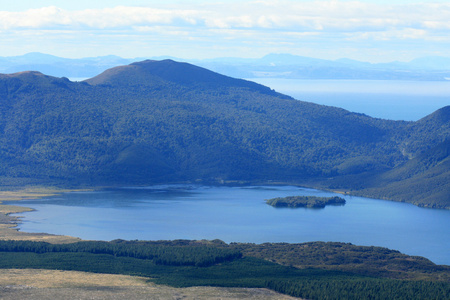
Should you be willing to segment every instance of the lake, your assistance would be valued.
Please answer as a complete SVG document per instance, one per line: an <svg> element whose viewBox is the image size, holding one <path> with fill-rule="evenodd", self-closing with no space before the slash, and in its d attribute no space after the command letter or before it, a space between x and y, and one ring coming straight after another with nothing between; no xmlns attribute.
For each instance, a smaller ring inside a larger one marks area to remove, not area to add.
<svg viewBox="0 0 450 300"><path fill-rule="evenodd" d="M353 112L363 113L373 117L385 119L415 121L420 119L440 108L450 105L450 81L411 81L389 80L311 80L264 78L251 78L250 80L267 86L281 93L289 95L296 99L331 106L340 107Z"/></svg>
<svg viewBox="0 0 450 300"><path fill-rule="evenodd" d="M42 199L15 202L15 204L34 208L37 211L21 214L24 218L19 226L20 230L28 232L42 232L75 236L85 239L102 240L124 239L155 240L190 239L220 239L226 242L283 242L296 243L312 241L329 241L348 242L358 245L370 245L387 247L407 254L424 256L439 264L450 264L450 210L443 210L422 208L409 204L349 196L340 196L347 200L346 206L328 206L324 209L288 208L275 208L266 204L264 200L269 198L299 195L336 196L334 193L290 186L218 187L194 185L163 185L146 187L128 187L89 192L73 192Z"/></svg>

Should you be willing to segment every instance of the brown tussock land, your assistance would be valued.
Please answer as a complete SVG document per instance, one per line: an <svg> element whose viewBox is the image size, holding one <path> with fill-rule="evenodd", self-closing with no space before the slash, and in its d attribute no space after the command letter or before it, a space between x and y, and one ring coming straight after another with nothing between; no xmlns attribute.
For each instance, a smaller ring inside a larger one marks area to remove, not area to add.
<svg viewBox="0 0 450 300"><path fill-rule="evenodd" d="M297 299L265 289L245 288L192 287L186 288L174 288L166 286L156 285L147 281L147 278L134 276L99 274L71 271L18 269L11 269L0 272L0 299L49 299L53 300L62 299L187 299L209 299L213 300L224 299L255 299L267 300L284 299Z"/></svg>

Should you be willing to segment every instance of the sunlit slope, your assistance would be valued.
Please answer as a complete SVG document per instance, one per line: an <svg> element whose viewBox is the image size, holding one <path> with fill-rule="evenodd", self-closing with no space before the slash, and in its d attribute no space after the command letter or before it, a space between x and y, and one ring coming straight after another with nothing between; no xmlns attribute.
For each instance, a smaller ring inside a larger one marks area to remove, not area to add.
<svg viewBox="0 0 450 300"><path fill-rule="evenodd" d="M380 174L404 165L408 161L439 145L449 136L448 107L439 112L440 116L414 122L391 121L378 119L340 109L295 100L256 83L224 76L190 64L165 60L161 61L145 61L111 69L85 82L72 82L64 78L56 78L36 72L26 72L0 76L0 171L4 184L19 184L27 182L57 182L76 185L125 184L150 184L158 182L192 181L203 182L274 180L297 182L313 178L326 181L330 178ZM368 188L363 181L356 186L346 181L354 189Z"/></svg>

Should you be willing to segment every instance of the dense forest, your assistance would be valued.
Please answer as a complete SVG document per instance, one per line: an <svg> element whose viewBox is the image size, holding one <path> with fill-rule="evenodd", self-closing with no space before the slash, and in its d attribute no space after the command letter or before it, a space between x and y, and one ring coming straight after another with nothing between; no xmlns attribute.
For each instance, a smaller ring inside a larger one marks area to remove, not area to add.
<svg viewBox="0 0 450 300"><path fill-rule="evenodd" d="M344 205L346 202L346 200L340 197L327 197L305 196L289 196L287 197L279 197L266 200L266 203L274 207L281 207L296 208L300 207L313 208L323 208L328 205Z"/></svg>
<svg viewBox="0 0 450 300"><path fill-rule="evenodd" d="M24 72L0 76L0 177L2 188L31 184L71 186L95 186L133 184L139 185L166 182L230 183L277 182L301 184L328 189L341 189L356 194L409 202L428 207L450 208L450 170L449 165L450 105L416 122L393 121L378 119L336 108L318 105L293 99L256 83L227 77L190 64L165 60L161 61L145 61L114 68L83 82L72 82L66 78L56 78L36 72Z"/></svg>
<svg viewBox="0 0 450 300"><path fill-rule="evenodd" d="M385 248L373 247L360 247L349 244L337 243L271 244L226 244L218 240L212 241L191 241L185 240L148 242L115 240L111 242L100 242L94 241L60 245L53 245L42 242L20 241L0 241L0 268L25 268L70 270L143 276L156 283L179 287L196 286L253 287L265 287L288 295L311 299L446 299L450 292L449 266L438 266L423 258L409 256ZM364 266L365 274L357 266Z"/></svg>

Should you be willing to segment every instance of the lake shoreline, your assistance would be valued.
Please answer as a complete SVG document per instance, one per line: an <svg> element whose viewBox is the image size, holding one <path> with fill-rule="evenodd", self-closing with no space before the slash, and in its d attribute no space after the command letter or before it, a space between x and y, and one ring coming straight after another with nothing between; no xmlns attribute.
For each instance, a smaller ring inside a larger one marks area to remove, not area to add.
<svg viewBox="0 0 450 300"><path fill-rule="evenodd" d="M61 235L55 235L47 233L34 233L22 232L16 227L20 224L22 216L11 216L11 214L15 214L34 211L34 209L15 205L9 205L4 202L37 199L52 196L67 192L80 191L79 189L61 189L45 187L26 187L26 188L11 190L4 190L0 191L0 240L18 240L41 241L52 243L71 243L81 241L81 238Z"/></svg>
<svg viewBox="0 0 450 300"><path fill-rule="evenodd" d="M263 297L260 299L299 299L264 288L213 287L201 286L178 288L150 283L147 278L137 276L110 274L100 274L87 272L34 269L3 269L4 276L0 280L0 288L8 290L9 299L33 297L44 295L43 297L61 295L61 300L69 294L103 298L106 294L114 298L119 294L125 298L133 298L142 296L143 292L153 295L158 295L162 298L166 297L175 298L180 296L185 297L196 298L200 295L208 299L220 299L219 295L241 297L252 299ZM86 189L33 188L26 188L0 192L0 240L33 241L58 244L74 243L87 240L76 237L61 235L55 235L47 233L29 233L20 231L17 227L22 217L10 215L14 214L33 211L32 208L6 204L10 201L17 201L43 198L69 192L84 191L95 191L104 189L106 187Z"/></svg>
<svg viewBox="0 0 450 300"><path fill-rule="evenodd" d="M252 240L239 235L221 235L217 233L213 235L200 231L196 234L174 234L170 232L166 235L150 231L144 235L121 236L117 234L107 233L103 229L97 228L99 231L89 235L80 232L57 230L62 226L36 229L26 229L40 213L48 214L43 218L61 218L57 224L67 224L68 228L73 225L71 220L83 220L84 216L94 214L95 208L88 208L83 215L77 216L79 208L67 214L60 211L50 212L41 207L32 205L30 200L37 200L48 197L50 201L58 201L59 196L55 200L51 200L51 196L67 194L71 197L84 197L83 194L93 195L114 193L118 191L139 191L172 189L176 193L185 190L191 193L200 190L224 189L237 190L251 190L268 189L259 197L263 200L267 192L271 193L275 190L287 188L293 192L288 192L284 196L294 195L297 189L302 190L307 193L334 193L350 198L346 200L358 201L359 196L344 190L334 190L322 188L317 189L308 184L301 185L297 182L257 182L227 181L211 183L185 182L176 183L134 186L102 186L86 189L65 189L58 187L27 187L6 191L0 191L0 240L20 240L43 241L51 243L70 243L79 241L100 240L108 241L116 239L163 240L186 239L193 240L218 238L227 242L252 242L256 243L277 242L297 243L301 242L320 241L349 242L365 246L374 245L399 250L410 255L422 256L437 261L434 256L427 252L409 252L402 246L394 244L368 240L359 241L344 235L339 237L330 238L320 235L313 235L299 239L266 239ZM379 199L367 198L371 204L381 208L387 205L388 202L402 203L399 201L389 201L385 199ZM28 215L29 219L24 216L11 216L11 214L27 213L34 210L23 206L28 206L36 209L36 215L32 214ZM159 216L153 226L161 226L171 220L162 221L163 217ZM120 228L119 232L127 232L129 225ZM9 204L8 201L22 201L29 201L25 203L17 203ZM411 204L407 207L419 207L410 203L403 203L395 206ZM213 226L224 226L220 221ZM81 221L85 226L92 226L85 222ZM221 205L221 199L214 206ZM426 211L435 211L433 210L422 210L427 215ZM139 228L139 223L132 229ZM439 264L446 263L438 260ZM378 206L375 202L382 202ZM185 228L178 232L185 232ZM446 211L441 209L435 209L439 211ZM176 207L171 212L177 211ZM258 223L252 222L253 226Z"/></svg>
<svg viewBox="0 0 450 300"><path fill-rule="evenodd" d="M18 187L7 190L0 190L0 240L22 240L45 241L51 243L69 243L86 240L78 237L62 235L57 235L44 232L40 233L30 233L19 230L18 226L21 222L22 216L11 216L11 214L16 214L34 211L32 208L6 204L5 202L27 200L40 199L70 192L100 191L113 188L118 188L123 186L103 186L84 188L66 188L43 186L29 187ZM301 188L309 188L349 196L364 197L371 198L370 195L342 189L337 190L326 188L317 184L293 182L271 181L232 181L210 182L198 182L182 181L184 182L164 183L170 185L176 184L185 185L205 185L215 187L241 187L264 186L293 186ZM376 200L406 203L404 201L400 201L393 199L373 198ZM151 186L153 185L132 185L137 188ZM417 204L409 203L419 207L425 207ZM432 209L446 209L444 208L437 208L433 207Z"/></svg>
<svg viewBox="0 0 450 300"><path fill-rule="evenodd" d="M101 191L110 188L117 188L123 186L103 186L84 188L64 188L44 186L30 187L18 187L7 190L0 190L0 240L19 240L42 241L53 243L71 243L85 240L78 237L63 235L57 235L44 232L40 233L29 233L21 230L17 227L21 222L22 216L11 216L11 214L17 214L34 211L32 208L14 205L9 205L4 202L12 201L31 200L54 196L64 193L86 191ZM305 185L295 182L267 181L248 182L246 181L229 181L201 183L199 182L185 182L163 183L166 184L180 184L205 185L219 187L265 186L291 186L316 189L316 187ZM333 190L317 187L317 189L336 193L344 195L351 195L347 190ZM133 185L133 187L145 187L153 185Z"/></svg>

